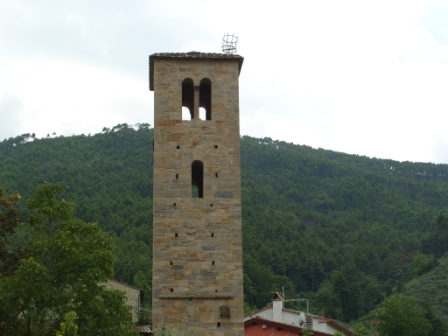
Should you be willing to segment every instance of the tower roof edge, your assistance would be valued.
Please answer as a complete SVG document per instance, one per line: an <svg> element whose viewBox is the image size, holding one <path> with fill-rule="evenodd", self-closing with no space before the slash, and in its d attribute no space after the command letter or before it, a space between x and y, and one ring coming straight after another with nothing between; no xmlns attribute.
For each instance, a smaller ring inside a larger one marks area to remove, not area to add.
<svg viewBox="0 0 448 336"><path fill-rule="evenodd" d="M238 72L240 73L244 59L245 58L241 56L236 54L212 53L192 51L191 52L175 53L167 53L169 52L161 53L154 53L149 56L149 87L150 91L154 91L153 83L154 61L156 59L170 59L193 60L203 61L206 60L234 61L237 61L239 65L238 68Z"/></svg>

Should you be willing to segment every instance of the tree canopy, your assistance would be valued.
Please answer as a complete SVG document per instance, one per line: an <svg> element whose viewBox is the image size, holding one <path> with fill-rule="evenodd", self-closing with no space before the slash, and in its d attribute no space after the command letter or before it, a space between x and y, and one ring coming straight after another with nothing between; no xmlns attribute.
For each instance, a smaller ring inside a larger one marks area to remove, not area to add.
<svg viewBox="0 0 448 336"><path fill-rule="evenodd" d="M445 237L448 233L445 208L448 203L448 165L405 162L351 155L273 140L269 138L259 139L245 136L241 138L242 191L245 300L248 307L260 308L270 301L272 291L279 291L284 287L287 298L308 298L310 313L318 313L324 308L326 316L346 321L354 320L376 308L384 298L401 288L403 284L438 267L440 259L448 250ZM152 145L153 130L146 124L134 126L121 124L94 135L60 136L41 139L25 135L4 140L0 145L0 183L27 199L31 197L33 188L45 181L59 181L69 187L66 195L77 205L76 217L86 222L96 222L113 237L115 279L144 288L146 298L151 297L152 259ZM444 291L434 309L436 316L447 319L448 302ZM306 309L300 302L286 302L287 308ZM31 211L19 204L20 209L25 216ZM437 295L432 294L421 300L429 300ZM24 238L19 235L13 241Z"/></svg>
<svg viewBox="0 0 448 336"><path fill-rule="evenodd" d="M11 247L11 236L20 224L20 220L19 211L15 205L20 199L19 194L7 195L5 190L0 184L0 275L11 272L16 267L19 256L18 248Z"/></svg>
<svg viewBox="0 0 448 336"><path fill-rule="evenodd" d="M87 223L74 217L74 205L61 197L66 189L64 185L57 183L46 183L37 188L33 198L28 201L29 217L25 225L31 238L27 241L27 255L19 261L17 269L10 274L0 277L0 305L1 309L0 326L3 334L14 335L53 335L68 312L75 312L79 335L133 335L127 309L124 304L124 293L107 289L100 284L113 277L112 238L95 223Z"/></svg>
<svg viewBox="0 0 448 336"><path fill-rule="evenodd" d="M413 297L401 295L397 295L386 299L384 303L384 308L379 311L378 315L380 322L378 326L378 330L381 336L425 336L429 335L432 329L430 321L426 318L427 314L426 310L417 304L417 300Z"/></svg>

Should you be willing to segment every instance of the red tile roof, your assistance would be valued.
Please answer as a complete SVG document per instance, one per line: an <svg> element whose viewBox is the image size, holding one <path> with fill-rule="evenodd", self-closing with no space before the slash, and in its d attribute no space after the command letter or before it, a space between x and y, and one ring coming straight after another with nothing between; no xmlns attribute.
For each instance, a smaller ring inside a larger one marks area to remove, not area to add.
<svg viewBox="0 0 448 336"><path fill-rule="evenodd" d="M309 315L318 320L319 323L327 323L335 329L342 332L347 335L355 335L354 332L338 323L332 319L316 315L307 314L305 315ZM271 309L273 309L273 304L269 304L264 307L255 311L245 314L245 317L256 318L260 318L256 315L264 311ZM282 311L285 311L294 314L300 315L303 312L299 311L285 308L282 308Z"/></svg>
<svg viewBox="0 0 448 336"><path fill-rule="evenodd" d="M250 325L253 324L257 324L270 326L275 328L279 328L293 332L297 332L301 334L304 328L297 326L289 324L278 322L273 321L262 318L255 316L257 317L253 317L244 322L245 326L245 327ZM313 336L331 336L331 334L313 330Z"/></svg>

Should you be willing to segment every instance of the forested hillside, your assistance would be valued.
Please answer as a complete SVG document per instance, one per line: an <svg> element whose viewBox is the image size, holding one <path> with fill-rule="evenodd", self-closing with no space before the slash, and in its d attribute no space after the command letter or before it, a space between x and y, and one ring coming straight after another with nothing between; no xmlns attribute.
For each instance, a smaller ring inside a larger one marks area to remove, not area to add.
<svg viewBox="0 0 448 336"><path fill-rule="evenodd" d="M247 305L261 307L270 300L272 291L281 291L284 286L287 298L310 298L310 311L317 313L324 307L327 316L347 321L354 320L371 310L398 285L430 271L437 265L437 261L447 250L448 215L441 210L448 204L448 165L402 162L363 157L265 139L242 137L241 142L242 170L245 296ZM123 124L94 135L63 136L40 139L28 134L4 140L0 145L0 184L10 193L20 193L24 199L29 198L36 186L45 182L61 182L69 186L67 196L75 204L78 217L88 222L97 221L106 230L115 236L116 279L144 288L150 294L152 250L152 130L146 123L133 127Z"/></svg>

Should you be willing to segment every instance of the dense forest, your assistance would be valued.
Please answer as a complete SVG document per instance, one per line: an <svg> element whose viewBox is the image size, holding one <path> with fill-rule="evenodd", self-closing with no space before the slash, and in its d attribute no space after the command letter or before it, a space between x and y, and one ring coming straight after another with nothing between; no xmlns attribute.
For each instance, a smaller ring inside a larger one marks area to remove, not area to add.
<svg viewBox="0 0 448 336"><path fill-rule="evenodd" d="M270 301L273 291L284 291L286 299L309 298L310 312L317 313L324 309L327 316L345 321L353 321L368 313L393 292L409 290L418 277L424 276L447 264L440 259L448 249L448 212L444 208L448 203L448 165L404 162L358 156L277 141L268 138L260 139L244 136L241 140L245 301L249 309L263 306ZM96 134L65 137L53 134L41 139L30 133L7 139L0 143L0 184L10 193L20 193L23 199L30 198L35 188L44 182L60 182L68 186L66 197L76 205L76 217L89 222L97 222L115 238L115 276L118 280L143 288L148 299L151 295L152 243L152 141L153 131L148 124L131 125L121 124ZM448 302L445 294L436 304L435 314L444 315ZM418 299L423 303L433 304L439 292L435 290ZM300 302L289 302L287 307L305 309ZM26 233L18 231L15 241L20 241ZM23 216L28 211L22 206Z"/></svg>

